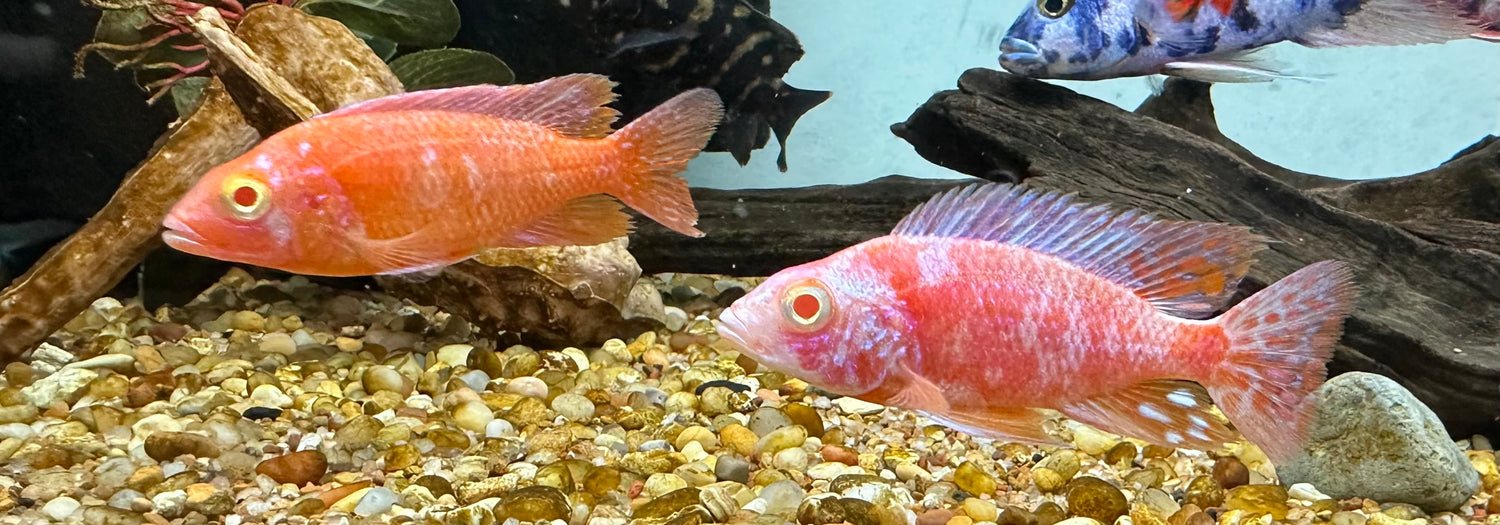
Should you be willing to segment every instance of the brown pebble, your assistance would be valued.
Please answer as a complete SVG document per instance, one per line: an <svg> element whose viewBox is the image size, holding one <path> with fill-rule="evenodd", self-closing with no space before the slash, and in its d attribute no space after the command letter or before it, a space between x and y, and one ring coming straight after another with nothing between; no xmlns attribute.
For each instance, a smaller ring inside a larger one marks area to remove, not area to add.
<svg viewBox="0 0 1500 525"><path fill-rule="evenodd" d="M783 407L783 411L794 424L802 425L807 431L807 436L821 439L824 435L825 429L824 423L815 409L803 403L791 403Z"/></svg>
<svg viewBox="0 0 1500 525"><path fill-rule="evenodd" d="M1183 501L1196 505L1201 508L1207 508L1216 507L1223 503L1224 491L1217 481L1208 476L1199 476L1194 478L1188 483Z"/></svg>
<svg viewBox="0 0 1500 525"><path fill-rule="evenodd" d="M1128 512L1128 501L1120 490L1111 484L1097 477L1083 476L1069 482L1066 490L1068 507L1072 515L1092 518L1106 524L1113 523L1118 518Z"/></svg>
<svg viewBox="0 0 1500 525"><path fill-rule="evenodd" d="M1132 443L1127 441L1119 443L1110 449L1105 455L1105 460L1107 464L1113 465L1118 468L1122 466L1127 467L1133 463L1137 453L1137 447Z"/></svg>
<svg viewBox="0 0 1500 525"><path fill-rule="evenodd" d="M1041 504L1033 511L1037 525L1053 525L1065 519L1067 515L1060 505L1054 502L1049 501Z"/></svg>
<svg viewBox="0 0 1500 525"><path fill-rule="evenodd" d="M955 513L951 510L940 508L927 510L917 517L917 525L945 525L948 521L954 517Z"/></svg>
<svg viewBox="0 0 1500 525"><path fill-rule="evenodd" d="M188 327L177 323L159 323L151 326L148 330L148 334L159 343L174 342L181 340L189 331Z"/></svg>
<svg viewBox="0 0 1500 525"><path fill-rule="evenodd" d="M144 448L148 456L159 461L168 461L183 455L189 455L199 458L217 458L221 452L219 447L212 438L205 436L183 432L159 431L148 436L145 441Z"/></svg>
<svg viewBox="0 0 1500 525"><path fill-rule="evenodd" d="M1201 512L1201 508L1194 504L1190 503L1186 503L1181 506L1179 510L1167 519L1169 525L1186 525L1187 521L1193 514Z"/></svg>
<svg viewBox="0 0 1500 525"><path fill-rule="evenodd" d="M1186 525L1215 525L1215 520L1205 512L1200 511L1193 514L1187 518Z"/></svg>
<svg viewBox="0 0 1500 525"><path fill-rule="evenodd" d="M1038 525L1039 520L1037 515L1032 512L1016 506L1006 506L1000 513L996 522L997 525Z"/></svg>
<svg viewBox="0 0 1500 525"><path fill-rule="evenodd" d="M847 447L840 445L824 445L820 452L825 461L842 463L848 465L858 465L858 454Z"/></svg>
<svg viewBox="0 0 1500 525"><path fill-rule="evenodd" d="M1216 482L1225 490L1249 484L1249 473L1247 467L1237 458L1230 456L1218 458L1213 465L1212 474Z"/></svg>
<svg viewBox="0 0 1500 525"><path fill-rule="evenodd" d="M1152 444L1148 444L1142 450L1142 454L1144 458L1165 458L1171 456L1175 451L1175 449Z"/></svg>
<svg viewBox="0 0 1500 525"><path fill-rule="evenodd" d="M1278 485L1243 485L1230 490L1225 495L1224 506L1232 510L1240 510L1250 513L1269 513L1277 520L1285 519L1289 509L1287 504L1288 496L1286 489Z"/></svg>
<svg viewBox="0 0 1500 525"><path fill-rule="evenodd" d="M345 485L325 491L319 494L318 499L322 501L325 507L332 507L333 504L359 490L372 486L371 481L361 481L361 482Z"/></svg>
<svg viewBox="0 0 1500 525"><path fill-rule="evenodd" d="M27 456L32 468L38 470L43 470L55 467L61 467L68 468L73 466L75 462L70 454L65 450L53 445L45 445Z"/></svg>
<svg viewBox="0 0 1500 525"><path fill-rule="evenodd" d="M308 450L288 454L272 458L261 462L256 468L256 472L267 476L279 483L292 484L300 487L309 483L314 483L321 479L328 469L328 463L323 453L316 450Z"/></svg>
<svg viewBox="0 0 1500 525"><path fill-rule="evenodd" d="M35 378L35 374L34 370L30 365L16 361L7 364L5 368L4 374L9 384L15 387L23 387L31 385Z"/></svg>

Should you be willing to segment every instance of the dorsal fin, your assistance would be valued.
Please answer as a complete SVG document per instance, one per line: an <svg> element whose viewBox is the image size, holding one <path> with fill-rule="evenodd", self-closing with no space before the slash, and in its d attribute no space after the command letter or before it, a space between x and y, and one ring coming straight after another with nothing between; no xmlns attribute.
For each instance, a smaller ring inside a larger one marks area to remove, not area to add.
<svg viewBox="0 0 1500 525"><path fill-rule="evenodd" d="M571 74L530 84L501 86L479 85L418 91L378 98L358 103L321 115L323 117L401 110L436 110L483 114L499 118L526 121L543 125L567 136L586 138L600 138L609 134L613 123L619 116L618 110L604 106L616 99L612 89L615 84L601 74Z"/></svg>
<svg viewBox="0 0 1500 525"><path fill-rule="evenodd" d="M1091 205L1075 202L1074 195L1031 189L1005 184L977 184L952 189L917 207L892 230L894 236L936 236L987 240L1019 246L1059 257L1132 290L1166 314L1202 319L1223 306L1247 271L1254 253L1264 248L1263 240L1244 227L1217 223L1160 220L1137 210L1115 211L1103 205Z"/></svg>

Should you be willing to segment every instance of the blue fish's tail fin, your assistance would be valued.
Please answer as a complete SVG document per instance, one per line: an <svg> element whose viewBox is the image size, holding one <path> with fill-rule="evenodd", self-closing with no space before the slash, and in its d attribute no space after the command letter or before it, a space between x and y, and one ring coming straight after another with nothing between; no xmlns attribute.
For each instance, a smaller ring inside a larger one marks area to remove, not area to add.
<svg viewBox="0 0 1500 525"><path fill-rule="evenodd" d="M1480 17L1484 14L1471 12L1459 3L1465 0L1332 0L1332 10L1348 13L1336 27L1324 27L1310 30L1295 40L1309 47L1383 46L1439 43L1473 37L1482 29ZM1495 0L1477 0L1480 11Z"/></svg>
<svg viewBox="0 0 1500 525"><path fill-rule="evenodd" d="M1301 449L1315 406L1315 393L1325 380L1325 365L1342 333L1343 320L1354 307L1356 292L1351 270L1338 261L1322 261L1303 268L1236 305L1217 320L1229 342L1224 360L1204 383L1215 402L1245 437L1262 448L1273 461L1284 461Z"/></svg>

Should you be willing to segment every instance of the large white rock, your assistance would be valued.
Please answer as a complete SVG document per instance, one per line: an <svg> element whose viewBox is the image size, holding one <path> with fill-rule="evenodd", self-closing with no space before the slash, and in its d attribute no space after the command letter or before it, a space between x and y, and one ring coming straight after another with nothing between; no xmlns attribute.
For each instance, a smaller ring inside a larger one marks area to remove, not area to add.
<svg viewBox="0 0 1500 525"><path fill-rule="evenodd" d="M1333 377L1320 388L1317 412L1303 453L1277 469L1282 484L1310 483L1320 491L1334 498L1364 497L1383 502L1400 502L1414 504L1430 512L1452 510L1460 506L1478 490L1479 479L1476 471L1453 441L1436 415L1407 390L1392 380L1376 374L1353 372Z"/></svg>

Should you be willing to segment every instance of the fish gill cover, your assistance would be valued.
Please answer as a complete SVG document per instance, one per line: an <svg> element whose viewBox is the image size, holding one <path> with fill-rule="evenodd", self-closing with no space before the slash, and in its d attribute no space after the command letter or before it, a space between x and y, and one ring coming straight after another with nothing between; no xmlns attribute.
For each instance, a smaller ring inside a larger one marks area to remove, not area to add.
<svg viewBox="0 0 1500 525"><path fill-rule="evenodd" d="M710 87L718 92L726 105L726 119L704 151L729 151L741 165L749 162L751 151L764 147L773 133L781 148L777 167L786 171L785 142L798 118L831 96L831 92L804 90L787 85L781 78L804 53L794 33L771 18L769 0L702 2L694 0L598 0L576 1L544 0L457 0L465 22L452 44L501 55L515 68L519 82L532 82L567 73L588 72L605 74L620 83L618 107L626 123L678 93L696 87Z"/></svg>

